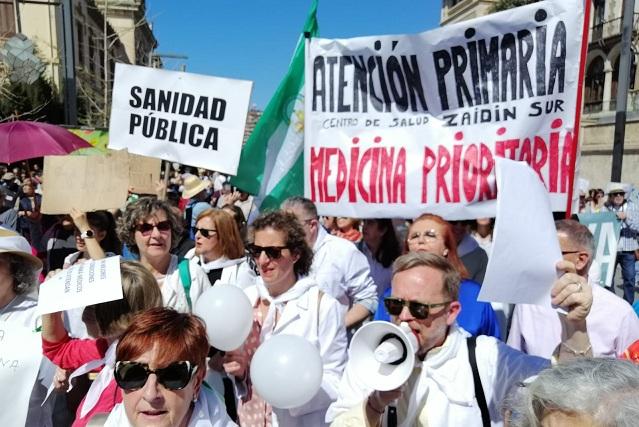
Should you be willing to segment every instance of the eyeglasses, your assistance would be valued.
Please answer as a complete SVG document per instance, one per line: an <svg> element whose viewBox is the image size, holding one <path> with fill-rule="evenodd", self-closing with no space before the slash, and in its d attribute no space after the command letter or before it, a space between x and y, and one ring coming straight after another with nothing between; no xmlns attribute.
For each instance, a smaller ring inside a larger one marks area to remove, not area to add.
<svg viewBox="0 0 639 427"><path fill-rule="evenodd" d="M171 224L169 220L158 222L158 223L154 225L149 223L143 223L135 225L135 229L141 233L142 235L147 236L151 234L154 228L157 228L161 232L166 232L171 230Z"/></svg>
<svg viewBox="0 0 639 427"><path fill-rule="evenodd" d="M562 255L578 253L582 251L579 250L574 250L570 251L561 251Z"/></svg>
<svg viewBox="0 0 639 427"><path fill-rule="evenodd" d="M440 237L434 229L430 229L423 232L415 232L411 233L408 237L408 241L411 242L417 241L422 238L427 242L431 242L438 239L436 238Z"/></svg>
<svg viewBox="0 0 639 427"><path fill-rule="evenodd" d="M625 192L611 192L613 193L609 193L611 197L621 196L625 196Z"/></svg>
<svg viewBox="0 0 639 427"><path fill-rule="evenodd" d="M384 304L389 314L395 316L400 316L404 306L408 306L411 315L417 319L423 320L429 316L430 309L447 305L453 301L431 304L425 304L413 301L404 300L399 298L388 297L384 299Z"/></svg>
<svg viewBox="0 0 639 427"><path fill-rule="evenodd" d="M259 258L264 251L268 258L274 260L280 258L284 249L287 249L287 246L266 246L264 247L251 244L247 248L250 254L254 258Z"/></svg>
<svg viewBox="0 0 639 427"><path fill-rule="evenodd" d="M212 230L194 227L194 231L197 235L198 231L204 238L208 238L215 234L217 234L217 230Z"/></svg>
<svg viewBox="0 0 639 427"><path fill-rule="evenodd" d="M119 387L126 391L136 390L142 388L146 383L150 374L155 374L159 383L165 388L169 390L179 390L185 388L189 383L197 370L197 366L188 361L180 361L172 363L166 367L153 370L149 369L148 364L144 363L129 361L118 361L115 366L114 377Z"/></svg>

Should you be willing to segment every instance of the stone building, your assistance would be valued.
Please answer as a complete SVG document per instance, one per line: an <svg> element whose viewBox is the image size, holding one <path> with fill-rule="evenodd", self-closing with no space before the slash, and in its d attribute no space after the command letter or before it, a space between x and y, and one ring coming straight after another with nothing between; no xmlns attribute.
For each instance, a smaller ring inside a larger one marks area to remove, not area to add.
<svg viewBox="0 0 639 427"><path fill-rule="evenodd" d="M590 187L605 188L606 183L610 180L611 172L617 85L618 81L621 38L621 27L623 16L623 0L592 0L591 9L588 53L586 61L586 73L584 81L582 128L580 134L581 145L580 176L590 181ZM627 117L622 175L622 180L639 186L639 168L635 167L639 162L639 76L636 68L639 52L639 33L636 29L633 34L633 60L628 98ZM444 25L489 14L496 0L443 0L440 23ZM637 19L639 8L639 1L635 6L635 29L639 28Z"/></svg>

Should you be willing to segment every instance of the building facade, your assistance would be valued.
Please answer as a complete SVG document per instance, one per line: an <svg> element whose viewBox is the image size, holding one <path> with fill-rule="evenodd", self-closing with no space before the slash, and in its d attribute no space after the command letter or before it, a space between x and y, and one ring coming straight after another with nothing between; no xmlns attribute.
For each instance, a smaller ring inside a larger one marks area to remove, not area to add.
<svg viewBox="0 0 639 427"><path fill-rule="evenodd" d="M612 152L614 136L615 115L619 70L623 8L623 0L591 0L589 41L583 92L584 103L580 136L581 152L579 167L579 176L589 181L591 188L604 188L610 180L612 163ZM639 168L634 167L639 161L639 78L636 65L639 61L639 23L637 19L639 8L639 2L635 7L633 39L632 47L633 55L633 63L631 67L630 88L628 92L626 131L625 135L622 180L639 186ZM443 0L440 24L444 25L484 15L490 12L496 0Z"/></svg>
<svg viewBox="0 0 639 427"><path fill-rule="evenodd" d="M80 124L94 127L107 126L110 109L110 99L115 63L119 62L145 65L150 63L153 51L159 45L152 32L151 27L144 17L146 10L144 0L72 0L74 62L79 111L78 118ZM46 65L45 76L61 95L63 76L64 56L63 52L64 24L60 2L50 2L46 0L31 0L27 3L18 0L19 14L15 13L13 2L0 4L0 46L3 40L15 35L19 26L22 34L32 40L37 48L38 54Z"/></svg>

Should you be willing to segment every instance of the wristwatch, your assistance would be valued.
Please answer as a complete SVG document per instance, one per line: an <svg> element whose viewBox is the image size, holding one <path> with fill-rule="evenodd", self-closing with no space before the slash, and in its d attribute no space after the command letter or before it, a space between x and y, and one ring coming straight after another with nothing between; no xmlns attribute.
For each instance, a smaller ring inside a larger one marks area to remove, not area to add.
<svg viewBox="0 0 639 427"><path fill-rule="evenodd" d="M94 232L90 229L89 229L83 232L82 231L80 236L82 239L93 238L94 238Z"/></svg>

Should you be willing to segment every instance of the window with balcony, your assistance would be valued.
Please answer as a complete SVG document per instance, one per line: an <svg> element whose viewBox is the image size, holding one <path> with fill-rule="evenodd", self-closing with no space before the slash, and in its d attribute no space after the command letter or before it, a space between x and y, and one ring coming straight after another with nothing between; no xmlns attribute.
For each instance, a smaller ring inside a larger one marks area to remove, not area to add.
<svg viewBox="0 0 639 427"><path fill-rule="evenodd" d="M584 113L593 113L602 111L605 78L604 65L604 60L600 57L596 57L589 65L586 72L585 80Z"/></svg>
<svg viewBox="0 0 639 427"><path fill-rule="evenodd" d="M593 14L592 41L597 41L603 39L603 32L605 21L605 0L593 0Z"/></svg>

